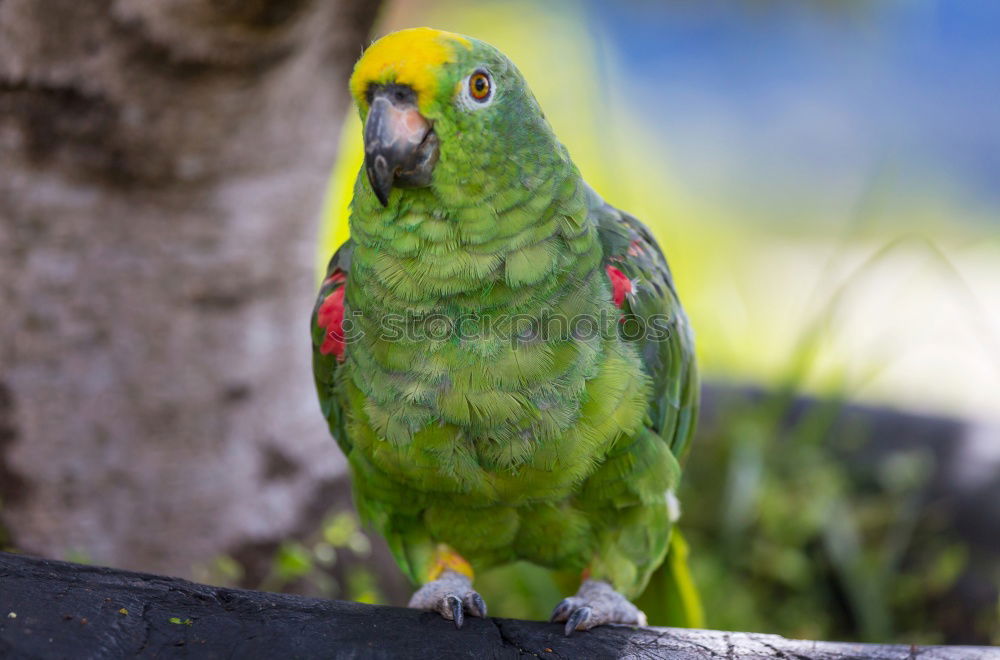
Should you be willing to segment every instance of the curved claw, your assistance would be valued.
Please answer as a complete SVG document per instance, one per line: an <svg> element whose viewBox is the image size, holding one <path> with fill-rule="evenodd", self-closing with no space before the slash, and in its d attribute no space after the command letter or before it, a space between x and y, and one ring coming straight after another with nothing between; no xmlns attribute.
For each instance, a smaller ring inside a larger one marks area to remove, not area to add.
<svg viewBox="0 0 1000 660"><path fill-rule="evenodd" d="M564 620L569 611L573 608L570 599L568 598L561 601L554 609L550 617L549 622L555 622L560 620Z"/></svg>
<svg viewBox="0 0 1000 660"><path fill-rule="evenodd" d="M574 611L568 618L564 630L565 636L569 637L576 630L578 626L586 622L592 611L590 607L584 606Z"/></svg>
<svg viewBox="0 0 1000 660"><path fill-rule="evenodd" d="M457 596L450 594L445 597L447 606L451 613L456 626L459 630L464 625L464 613L462 601Z"/></svg>
<svg viewBox="0 0 1000 660"><path fill-rule="evenodd" d="M445 619L454 621L456 628L463 627L466 612L471 616L486 617L487 607L482 597L472 589L470 577L447 569L440 577L423 585L414 593L409 602L409 606L414 608L435 611Z"/></svg>
<svg viewBox="0 0 1000 660"><path fill-rule="evenodd" d="M586 579L581 585L576 595L563 599L556 607L551 616L551 622L565 622L564 631L566 636L570 636L574 630L588 630L597 626L607 624L646 625L646 617L637 607L612 588L609 583L599 580Z"/></svg>
<svg viewBox="0 0 1000 660"><path fill-rule="evenodd" d="M473 615L484 619L487 615L487 607L485 602L481 595L476 592L472 592L466 595L466 606Z"/></svg>

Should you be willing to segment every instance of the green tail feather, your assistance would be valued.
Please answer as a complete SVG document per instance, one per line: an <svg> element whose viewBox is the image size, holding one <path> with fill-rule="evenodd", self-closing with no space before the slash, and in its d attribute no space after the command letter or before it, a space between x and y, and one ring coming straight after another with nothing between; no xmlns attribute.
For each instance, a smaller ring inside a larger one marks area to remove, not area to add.
<svg viewBox="0 0 1000 660"><path fill-rule="evenodd" d="M699 594L692 577L689 566L688 557L689 548L679 530L675 528L672 532L667 558L661 566L654 572L646 589L634 603L647 614L649 625L693 628L704 628L704 612Z"/></svg>

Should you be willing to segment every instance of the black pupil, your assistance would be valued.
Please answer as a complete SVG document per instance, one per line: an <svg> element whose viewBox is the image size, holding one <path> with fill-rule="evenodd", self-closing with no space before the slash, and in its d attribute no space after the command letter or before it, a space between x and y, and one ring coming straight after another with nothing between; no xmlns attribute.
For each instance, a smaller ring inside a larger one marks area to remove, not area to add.
<svg viewBox="0 0 1000 660"><path fill-rule="evenodd" d="M487 87L487 83L484 76L480 76L482 75L476 77L474 84L475 91L480 94L484 93Z"/></svg>

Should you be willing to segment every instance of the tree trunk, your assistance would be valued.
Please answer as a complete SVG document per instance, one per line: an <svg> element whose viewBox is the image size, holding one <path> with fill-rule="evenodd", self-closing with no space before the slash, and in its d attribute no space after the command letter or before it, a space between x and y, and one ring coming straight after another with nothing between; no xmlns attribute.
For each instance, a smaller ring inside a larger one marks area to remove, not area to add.
<svg viewBox="0 0 1000 660"><path fill-rule="evenodd" d="M318 411L310 373L307 325L314 292L314 252L320 201L348 98L345 85L351 66L365 45L377 3L363 0L87 0L0 0L0 523L9 533L8 545L52 557L79 556L104 564L188 575L193 565L246 543L274 538L294 528L344 466Z"/></svg>

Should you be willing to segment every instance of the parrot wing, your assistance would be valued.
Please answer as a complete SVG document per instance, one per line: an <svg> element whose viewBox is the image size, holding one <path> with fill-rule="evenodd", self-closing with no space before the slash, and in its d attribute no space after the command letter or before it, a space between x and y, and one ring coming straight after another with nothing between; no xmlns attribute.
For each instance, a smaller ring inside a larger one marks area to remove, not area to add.
<svg viewBox="0 0 1000 660"><path fill-rule="evenodd" d="M678 298L671 273L663 253L649 229L634 217L609 205L591 191L591 216L595 218L604 256L603 264L611 282L614 303L623 311L622 335L636 344L645 370L653 382L648 411L651 428L667 442L674 456L681 460L689 446L697 417L700 389L691 328Z"/></svg>
<svg viewBox="0 0 1000 660"><path fill-rule="evenodd" d="M347 348L343 327L345 292L350 270L350 262L353 251L353 243L349 239L336 252L330 260L311 318L311 328L313 351L313 372L322 411L329 424L330 430L344 454L349 455L351 444L345 429L345 402L338 392L337 373L345 358Z"/></svg>

